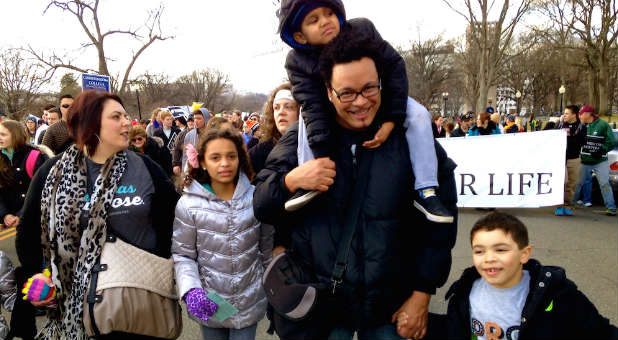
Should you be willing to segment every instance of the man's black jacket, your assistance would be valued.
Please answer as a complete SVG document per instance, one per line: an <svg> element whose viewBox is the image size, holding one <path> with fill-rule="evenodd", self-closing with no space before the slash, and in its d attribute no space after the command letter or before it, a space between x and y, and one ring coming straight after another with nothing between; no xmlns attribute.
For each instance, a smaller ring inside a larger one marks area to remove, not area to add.
<svg viewBox="0 0 618 340"><path fill-rule="evenodd" d="M532 258L525 264L523 269L529 271L530 277L530 289L522 313L521 325L518 338L522 340L529 339L618 339L618 329L610 324L608 320L599 314L595 307L577 287L572 281L566 278L566 274L563 268L552 266L544 266ZM451 285L445 299L449 299L447 315L429 319L430 323L437 322L429 328L438 332L428 336L438 339L471 339L472 335L469 310L470 306L469 297L472 285L480 276L473 266L464 271L460 279Z"/></svg>
<svg viewBox="0 0 618 340"><path fill-rule="evenodd" d="M338 244L349 207L356 174L370 152L374 153L370 166L366 193L361 203L361 211L344 279L343 294L330 310L338 323L353 327L389 324L393 314L415 290L433 294L447 279L451 264L451 250L455 243L457 224L439 224L430 222L412 206L414 181L409 156L408 148L402 128L396 128L386 142L374 150L357 147L355 162L349 147L343 137L343 130L333 123L333 140L329 152L336 165L336 177L333 185L297 213L287 213L283 208L284 202L292 196L283 183L285 175L297 166L296 152L282 152L291 149L296 149L298 124L291 126L269 155L265 167L255 178L254 213L260 221L291 230L276 230L276 233L291 232L291 254L321 282L330 282ZM440 197L453 215L457 217L455 179L452 171L456 166L439 145L435 142L439 166L438 176ZM369 136L376 132L375 128L364 133Z"/></svg>

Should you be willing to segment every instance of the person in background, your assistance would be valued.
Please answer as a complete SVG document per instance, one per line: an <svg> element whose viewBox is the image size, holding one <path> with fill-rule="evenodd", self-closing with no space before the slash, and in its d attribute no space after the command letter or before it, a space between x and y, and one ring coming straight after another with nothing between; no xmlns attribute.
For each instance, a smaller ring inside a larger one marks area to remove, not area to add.
<svg viewBox="0 0 618 340"><path fill-rule="evenodd" d="M434 138L442 138L446 136L446 131L443 126L444 120L444 118L439 114L434 114L432 118L432 127Z"/></svg>
<svg viewBox="0 0 618 340"><path fill-rule="evenodd" d="M57 155L67 149L73 144L73 140L70 136L68 126L66 122L66 118L70 108L74 100L71 95L66 94L66 95L61 96L59 106L59 118L57 122L52 123L52 115L53 109L49 111L50 115L49 122L49 128L46 130L41 144L42 144L51 149L54 154Z"/></svg>
<svg viewBox="0 0 618 340"><path fill-rule="evenodd" d="M455 123L450 119L448 119L444 125L444 127L446 131L446 138L450 138L451 136L452 131L455 129Z"/></svg>
<svg viewBox="0 0 618 340"><path fill-rule="evenodd" d="M162 124L161 128L155 131L153 135L162 139L164 143L164 145L168 150L171 153L174 149L178 135L181 131L177 127L173 125L174 119L171 113L167 111L161 111L159 114Z"/></svg>
<svg viewBox="0 0 618 340"><path fill-rule="evenodd" d="M41 118L38 123L40 123L35 136L35 145L37 145L41 144L43 139L44 133L51 124L49 122L49 110L53 109L55 107L52 105L47 105L44 110Z"/></svg>
<svg viewBox="0 0 618 340"><path fill-rule="evenodd" d="M490 135L497 134L501 134L499 127L490 119L490 113L486 112L485 113L481 113L477 115L477 119L476 124L470 128L468 132L468 136Z"/></svg>
<svg viewBox="0 0 618 340"><path fill-rule="evenodd" d="M504 128L501 121L501 117L500 113L496 112L492 112L494 113L491 113L490 118L496 125L500 129L500 133L503 134L504 134ZM493 109L494 108L490 107L485 111L489 110L493 111Z"/></svg>
<svg viewBox="0 0 618 340"><path fill-rule="evenodd" d="M156 131L162 127L162 122L160 114L164 111L159 108L155 108L152 112L150 123L147 125L146 130L148 136L153 136L155 132Z"/></svg>
<svg viewBox="0 0 618 340"><path fill-rule="evenodd" d="M140 125L144 128L145 131L148 125L149 125L150 121L149 119L143 119L140 121Z"/></svg>
<svg viewBox="0 0 618 340"><path fill-rule="evenodd" d="M182 116L180 116L175 119L176 125L180 130L181 132L185 130L187 126L187 122L185 118Z"/></svg>
<svg viewBox="0 0 618 340"><path fill-rule="evenodd" d="M515 122L515 117L512 115L508 115L506 119L506 125L504 128L504 132L507 133L517 133L519 132L519 128Z"/></svg>
<svg viewBox="0 0 618 340"><path fill-rule="evenodd" d="M199 143L199 139L203 134L205 130L205 124L210 120L210 114L207 108L201 107L192 113L195 128L191 129L187 129L179 134L172 158L173 172L176 175L180 175L185 168L186 162L186 151L185 147L187 144L191 144L195 147Z"/></svg>
<svg viewBox="0 0 618 340"><path fill-rule="evenodd" d="M472 111L468 111L468 112L461 116L460 121L457 128L452 131L451 136L452 137L464 137L466 136L471 125L473 124L474 118Z"/></svg>
<svg viewBox="0 0 618 340"><path fill-rule="evenodd" d="M579 114L581 122L586 124L587 132L586 138L580 154L582 164L578 183L576 187L574 197L578 198L584 184L591 180L591 174L594 172L600 188L606 209L605 214L611 216L616 216L616 207L611 186L609 182L609 165L607 153L614 148L616 142L611 128L608 123L600 118L594 107L586 105L580 109Z"/></svg>
<svg viewBox="0 0 618 340"><path fill-rule="evenodd" d="M165 147L163 141L159 138L155 136L151 137L148 137L146 132L141 125L136 125L131 128L129 135L131 150L148 156L154 161L161 166L161 167L170 178L172 175L172 160L171 155Z"/></svg>
<svg viewBox="0 0 618 340"><path fill-rule="evenodd" d="M254 132L258 130L259 126L259 123L251 120L247 120L244 125L243 130L243 134L242 134L244 142L248 149L250 149L257 144L258 144L259 140L254 136Z"/></svg>
<svg viewBox="0 0 618 340"><path fill-rule="evenodd" d="M578 114L580 108L575 105L570 105L565 108L563 119L557 129L565 129L567 134L566 163L564 195L564 205L555 209L555 216L572 216L573 212L571 205L575 195L575 189L579 175L581 166L580 153L582 147L585 143L587 132L587 128L580 120Z"/></svg>
<svg viewBox="0 0 618 340"><path fill-rule="evenodd" d="M35 139L38 126L38 120L35 116L31 115L29 115L26 120L25 128L25 132L27 137L27 143L34 145L36 144L36 139Z"/></svg>
<svg viewBox="0 0 618 340"><path fill-rule="evenodd" d="M195 124L193 116L192 115L188 118L187 122L187 126L188 130L190 130L194 128L195 126Z"/></svg>
<svg viewBox="0 0 618 340"><path fill-rule="evenodd" d="M236 110L233 110L229 120L231 121L234 126L238 131L242 131L244 121L243 123L243 121L241 117L242 116L242 112L240 110L234 109Z"/></svg>
<svg viewBox="0 0 618 340"><path fill-rule="evenodd" d="M0 221L7 227L16 228L22 220L26 197L32 178L49 157L42 153L35 147L27 143L27 137L22 124L12 120L5 120L0 123ZM11 320L11 328L14 335L26 339L33 339L36 333L35 312L34 307L20 297L15 304ZM22 265L15 269L16 286L21 287L31 275L27 275L20 257Z"/></svg>

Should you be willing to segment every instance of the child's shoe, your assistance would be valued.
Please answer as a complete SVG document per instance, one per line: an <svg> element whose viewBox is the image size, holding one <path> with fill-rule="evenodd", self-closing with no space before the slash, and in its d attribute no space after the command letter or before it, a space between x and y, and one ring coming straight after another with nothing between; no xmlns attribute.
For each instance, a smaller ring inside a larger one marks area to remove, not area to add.
<svg viewBox="0 0 618 340"><path fill-rule="evenodd" d="M564 215L567 216L572 216L574 215L572 210L569 208L565 207L564 210Z"/></svg>
<svg viewBox="0 0 618 340"><path fill-rule="evenodd" d="M321 193L317 190L311 191L304 190L299 188L294 194L285 204L285 210L290 212L295 211L301 208L310 202L315 197Z"/></svg>
<svg viewBox="0 0 618 340"><path fill-rule="evenodd" d="M444 206L436 194L434 188L427 188L418 190L419 195L419 199L414 200L414 206L424 214L428 220L438 223L452 223L454 220L453 216L450 213Z"/></svg>

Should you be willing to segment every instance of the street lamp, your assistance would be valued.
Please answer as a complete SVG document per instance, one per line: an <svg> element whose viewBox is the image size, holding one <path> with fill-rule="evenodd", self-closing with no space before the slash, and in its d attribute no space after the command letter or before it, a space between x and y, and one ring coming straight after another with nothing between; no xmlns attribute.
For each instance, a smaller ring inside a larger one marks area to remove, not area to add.
<svg viewBox="0 0 618 340"><path fill-rule="evenodd" d="M141 88L141 84L137 82L135 82L130 84L130 89L131 91L135 91L137 100L138 112L140 122L142 119L141 111L141 107L139 97L139 91Z"/></svg>
<svg viewBox="0 0 618 340"><path fill-rule="evenodd" d="M522 95L520 91L518 90L515 95L516 99L516 114L519 115L519 101Z"/></svg>
<svg viewBox="0 0 618 340"><path fill-rule="evenodd" d="M442 117L444 117L446 113L446 101L447 103L449 93L448 92L444 92L443 91L442 96L444 103L443 108Z"/></svg>
<svg viewBox="0 0 618 340"><path fill-rule="evenodd" d="M560 101L560 114L564 113L563 112L563 97L566 90L564 85L561 85L560 89L559 87Z"/></svg>

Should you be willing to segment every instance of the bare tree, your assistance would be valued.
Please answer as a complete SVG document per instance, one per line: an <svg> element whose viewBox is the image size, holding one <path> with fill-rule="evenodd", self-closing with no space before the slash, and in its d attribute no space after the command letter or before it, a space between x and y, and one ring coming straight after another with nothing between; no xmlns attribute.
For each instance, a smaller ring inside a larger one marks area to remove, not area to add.
<svg viewBox="0 0 618 340"><path fill-rule="evenodd" d="M573 46L585 51L588 65L591 72L588 73L588 99L591 104L599 108L600 113L607 113L609 98L612 94L610 90L610 80L612 72L611 68L613 64L611 59L618 35L617 19L618 15L618 9L616 5L616 0L548 0L544 2L543 11L558 30L574 32L583 44Z"/></svg>
<svg viewBox="0 0 618 340"><path fill-rule="evenodd" d="M510 0L504 0L495 20L489 19L490 13L497 2L486 0L463 0L466 9L457 9L450 0L443 0L450 8L466 19L468 23L467 38L468 49L475 49L478 54L476 61L478 65L478 72L474 83L478 88L478 97L475 104L475 108L486 107L489 87L495 85L498 77L498 72L504 61L506 51L511 43L516 26L531 7L533 0L523 0L517 1L513 5Z"/></svg>
<svg viewBox="0 0 618 340"><path fill-rule="evenodd" d="M409 87L409 95L428 108L440 104L441 94L445 89L445 85L452 71L452 56L454 48L450 42L444 42L442 36L422 41L419 34L418 40L410 42L410 47L407 49L400 48L400 52L406 64L406 70Z"/></svg>
<svg viewBox="0 0 618 340"><path fill-rule="evenodd" d="M83 0L55 1L49 3L45 11L46 12L51 8L57 8L74 16L88 37L90 43L82 44L84 48L92 47L96 48L98 57L98 68L94 69L87 66L81 66L75 65L71 57L66 55L60 56L53 52L49 55L38 52L30 45L27 50L37 59L53 71L62 68L73 70L82 73L95 72L102 75L112 76L112 87L114 92L124 92L128 84L131 71L139 56L156 41L161 41L173 38L169 36L164 36L161 29L161 17L164 9L163 5L148 11L148 16L143 26L137 29L118 29L103 31L99 14L99 6L100 0ZM132 54L131 60L126 67L122 76L119 73L115 75L111 74L108 65L109 58L106 54L105 39L113 35L121 35L133 37L139 44Z"/></svg>
<svg viewBox="0 0 618 340"><path fill-rule="evenodd" d="M202 102L210 110L215 111L223 107L227 107L233 102L234 96L230 98L224 98L224 95L229 95L233 94L232 87L228 75L219 70L209 68L203 70L195 71L188 75L180 77L177 82L181 91L190 95L190 101Z"/></svg>
<svg viewBox="0 0 618 340"><path fill-rule="evenodd" d="M47 71L40 64L24 58L20 50L14 49L0 51L0 102L7 112L9 117L13 119L20 120L27 110L32 104L43 85L47 83L52 75Z"/></svg>

